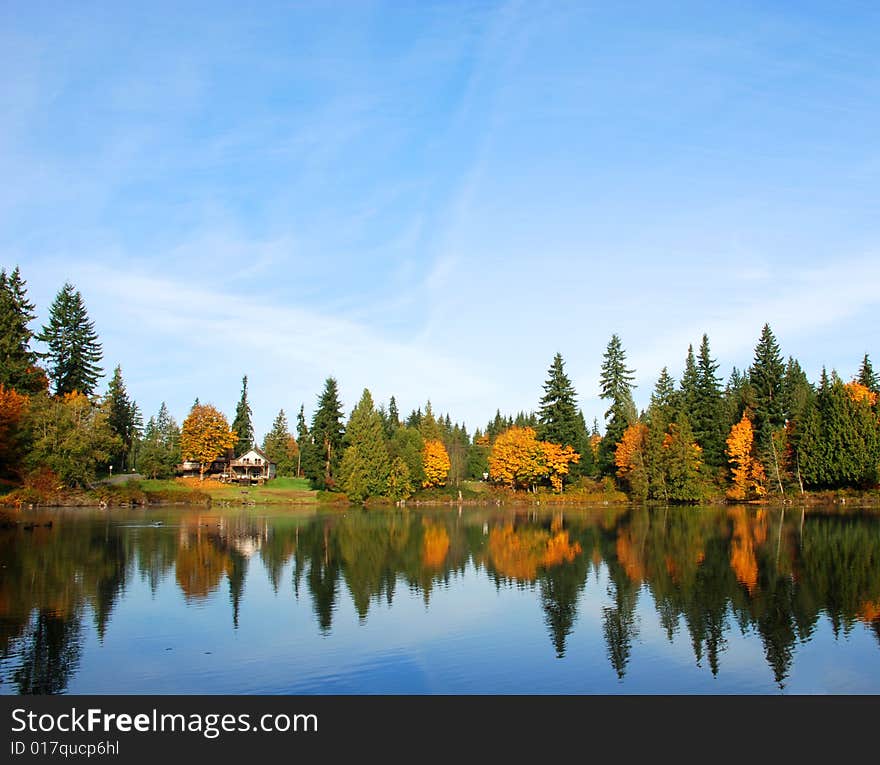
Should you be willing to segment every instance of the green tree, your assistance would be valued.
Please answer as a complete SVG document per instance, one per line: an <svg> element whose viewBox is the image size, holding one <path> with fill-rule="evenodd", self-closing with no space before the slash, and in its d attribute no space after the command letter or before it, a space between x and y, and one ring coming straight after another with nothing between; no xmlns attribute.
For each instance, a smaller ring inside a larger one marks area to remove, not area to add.
<svg viewBox="0 0 880 765"><path fill-rule="evenodd" d="M180 428L169 413L166 405L163 401L156 416L151 417L146 426L137 456L137 468L139 472L152 478L168 478L173 476L176 466L181 462L180 441Z"/></svg>
<svg viewBox="0 0 880 765"><path fill-rule="evenodd" d="M342 407L339 400L337 380L330 376L325 382L324 389L318 399L318 405L313 417L311 427L312 455L308 461L307 474L316 489L333 489L338 481L338 470L342 455L343 438L345 430L342 421Z"/></svg>
<svg viewBox="0 0 880 765"><path fill-rule="evenodd" d="M297 418L297 433L296 438L299 449L298 450L296 473L297 477L303 476L303 470L307 457L306 450L313 450L309 431L306 422L304 411L304 405L301 405Z"/></svg>
<svg viewBox="0 0 880 765"><path fill-rule="evenodd" d="M50 319L36 339L46 344L49 350L41 355L49 360L48 374L53 384L55 394L59 396L77 391L87 396L93 395L98 379L104 374L100 364L102 357L102 350L94 324L89 318L80 292L67 282L58 293L50 308Z"/></svg>
<svg viewBox="0 0 880 765"><path fill-rule="evenodd" d="M710 356L708 336L703 334L697 362L697 373L692 411L690 415L697 444L701 447L704 462L715 469L726 463L724 453L727 430L724 418L721 391L721 382L717 375L718 364Z"/></svg>
<svg viewBox="0 0 880 765"><path fill-rule="evenodd" d="M873 392L880 394L880 377L873 369L871 362L867 353L866 353L863 358L857 379L859 382Z"/></svg>
<svg viewBox="0 0 880 765"><path fill-rule="evenodd" d="M581 421L578 414L577 397L573 384L564 371L564 362L561 354L556 353L549 369L547 379L543 386L544 394L540 400L538 436L540 440L552 442L563 446L582 447ZM526 427L525 423L520 427Z"/></svg>
<svg viewBox="0 0 880 765"><path fill-rule="evenodd" d="M699 374L697 367L693 346L689 344L685 364L685 366L681 381L680 401L681 409L689 418L693 416L696 406L697 393Z"/></svg>
<svg viewBox="0 0 880 765"><path fill-rule="evenodd" d="M136 404L128 395L121 371L121 366L117 365L110 381L105 399L108 413L108 422L112 430L120 439L120 449L112 455L111 463L120 471L133 467L134 462L133 458L136 445L140 436L141 415Z"/></svg>
<svg viewBox="0 0 880 765"><path fill-rule="evenodd" d="M637 420L637 415L632 395L634 372L626 366L626 355L618 334L613 334L604 354L600 377L601 397L610 403L609 409L605 412L606 431L599 448L599 466L603 473L612 475L616 469L614 463L616 447L628 426Z"/></svg>
<svg viewBox="0 0 880 765"><path fill-rule="evenodd" d="M749 379L754 397L754 407L753 420L758 438L766 440L768 432L783 425L786 413L783 408L783 383L785 368L776 339L769 325L765 324L755 350L753 363L749 372Z"/></svg>
<svg viewBox="0 0 880 765"><path fill-rule="evenodd" d="M274 420L270 431L265 436L262 448L269 460L276 463L276 468L278 476L292 476L296 472L298 450L292 448L296 443L289 431L289 427L285 412L281 409Z"/></svg>
<svg viewBox="0 0 880 765"><path fill-rule="evenodd" d="M252 411L248 399L248 379L246 375L242 379L242 390L240 399L236 407L232 428L236 435L235 453L236 457L244 454L254 446L254 432L252 422Z"/></svg>
<svg viewBox="0 0 880 765"><path fill-rule="evenodd" d="M390 469L388 479L388 489L387 493L390 498L396 501L404 500L412 494L413 481L407 463L400 457L394 457L390 464Z"/></svg>
<svg viewBox="0 0 880 765"><path fill-rule="evenodd" d="M348 443L341 462L339 473L342 488L353 502L361 502L370 497L382 496L387 494L390 463L381 419L376 410L369 390L365 389L359 402L352 411L346 431L346 439Z"/></svg>
<svg viewBox="0 0 880 765"><path fill-rule="evenodd" d="M28 326L36 316L34 304L27 299L26 283L21 277L19 268L15 267L8 276L5 269L0 269L0 385L11 388L24 395L33 395L46 388L45 374L37 367L37 354L29 347L34 334Z"/></svg>
<svg viewBox="0 0 880 765"><path fill-rule="evenodd" d="M424 448L424 439L417 428L405 426L397 430L390 441L389 449L392 459L401 459L406 466L410 477L412 490L418 489L425 480L425 475L422 455Z"/></svg>

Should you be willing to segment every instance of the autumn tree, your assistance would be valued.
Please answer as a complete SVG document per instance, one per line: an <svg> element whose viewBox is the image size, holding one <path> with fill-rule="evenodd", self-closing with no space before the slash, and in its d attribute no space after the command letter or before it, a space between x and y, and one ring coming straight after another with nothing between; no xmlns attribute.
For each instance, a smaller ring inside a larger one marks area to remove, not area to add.
<svg viewBox="0 0 880 765"><path fill-rule="evenodd" d="M649 479L648 467L646 463L646 453L648 429L644 423L636 422L627 427L620 440L615 451L615 464L618 476L628 488L630 493L634 498L643 500L648 497Z"/></svg>
<svg viewBox="0 0 880 765"><path fill-rule="evenodd" d="M58 397L51 397L41 394L31 400L28 422L33 441L27 460L31 469L48 467L70 486L87 486L93 483L100 468L108 464L112 455L120 446L121 442L118 436L112 431L106 406L98 406L86 396L78 392L71 392Z"/></svg>
<svg viewBox="0 0 880 765"><path fill-rule="evenodd" d="M46 386L45 374L38 368L36 352L29 347L34 334L28 326L36 317L35 306L27 297L26 282L22 279L18 266L7 275L6 269L0 269L0 384L21 394L32 395L44 390Z"/></svg>
<svg viewBox="0 0 880 765"><path fill-rule="evenodd" d="M728 491L728 495L731 499L740 500L750 499L754 496L763 496L766 492L765 484L766 478L764 469L760 461L754 456L754 436L752 424L749 418L744 414L739 422L732 427L726 443L727 451L732 475L733 485Z"/></svg>
<svg viewBox="0 0 880 765"><path fill-rule="evenodd" d="M232 430L236 435L236 441L234 448L235 455L239 456L249 451L254 445L254 431L252 423L252 412L248 398L248 379L246 375L242 379L242 389L240 398L236 408L235 416L232 425Z"/></svg>
<svg viewBox="0 0 880 765"><path fill-rule="evenodd" d="M46 344L49 350L43 355L49 362L48 372L55 394L59 396L76 391L88 396L94 392L98 379L104 374L100 364L102 357L102 350L93 322L89 319L81 293L67 281L58 293L50 308L50 319L36 339Z"/></svg>
<svg viewBox="0 0 880 765"><path fill-rule="evenodd" d="M9 478L17 476L20 469L24 450L25 430L24 426L30 398L0 383L0 477Z"/></svg>
<svg viewBox="0 0 880 765"><path fill-rule="evenodd" d="M211 404L199 404L193 408L184 421L181 431L181 453L184 460L197 461L200 465L200 480L204 479L205 468L235 446L238 436L230 427L224 415Z"/></svg>
<svg viewBox="0 0 880 765"><path fill-rule="evenodd" d="M369 390L365 389L359 402L352 411L346 431L347 446L344 452L339 471L340 481L343 489L352 501L361 502L370 497L384 496L387 492L390 463L381 419L373 404L373 400Z"/></svg>
<svg viewBox="0 0 880 765"><path fill-rule="evenodd" d="M579 456L571 447L539 441L534 429L529 427L523 428L514 426L503 433L496 438L489 457L489 473L491 480L515 488L534 488L544 480L548 480L555 491L561 491L563 478L569 471L571 465L577 463Z"/></svg>
<svg viewBox="0 0 880 765"><path fill-rule="evenodd" d="M632 396L634 372L626 366L626 355L618 334L613 334L604 354L600 377L601 397L610 403L609 409L605 412L606 426L605 435L599 446L599 466L604 473L611 474L614 470L615 450L626 428L638 418Z"/></svg>
<svg viewBox="0 0 880 765"><path fill-rule="evenodd" d="M424 475L423 487L433 487L445 485L450 469L450 461L443 442L438 439L425 440L422 455Z"/></svg>

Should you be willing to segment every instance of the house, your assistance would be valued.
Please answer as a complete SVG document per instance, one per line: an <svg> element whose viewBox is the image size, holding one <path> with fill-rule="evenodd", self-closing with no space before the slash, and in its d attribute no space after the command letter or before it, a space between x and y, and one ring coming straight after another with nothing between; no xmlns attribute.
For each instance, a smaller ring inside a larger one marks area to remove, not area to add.
<svg viewBox="0 0 880 765"><path fill-rule="evenodd" d="M261 483L275 478L277 465L269 459L261 449L255 447L237 458L231 460L228 464L229 480L238 482L255 483Z"/></svg>
<svg viewBox="0 0 880 765"><path fill-rule="evenodd" d="M253 448L236 459L231 449L227 451L226 455L217 459L205 466L204 477L227 482L254 484L259 484L275 478L277 465L269 459L265 453L259 448ZM177 474L184 477L200 477L200 463L195 461L185 461L177 467Z"/></svg>

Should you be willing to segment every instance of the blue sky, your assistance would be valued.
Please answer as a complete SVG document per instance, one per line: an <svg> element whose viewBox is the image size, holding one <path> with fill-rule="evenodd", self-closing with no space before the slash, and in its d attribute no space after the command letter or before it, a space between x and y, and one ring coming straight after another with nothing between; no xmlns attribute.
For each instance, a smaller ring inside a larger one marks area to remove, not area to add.
<svg viewBox="0 0 880 765"><path fill-rule="evenodd" d="M67 278L81 290L103 340L107 369L121 363L128 387L148 417L164 399L181 420L195 396L233 413L242 374L248 374L258 436L266 432L277 409L311 411L326 375L338 377L347 413L366 386L380 402L394 394L405 412L430 400L473 428L501 410L535 409L553 353L562 352L588 420L606 409L597 397L600 357L612 332L619 333L637 374L636 401L644 406L662 365L678 376L689 344L707 333L723 374L748 364L762 324L769 320L786 355L795 354L813 377L824 363L851 377L865 351L880 362L880 57L880 5L865 3L655 3L520 2L270 3L28 3L0 4L0 264L21 267L43 322L53 296Z"/></svg>

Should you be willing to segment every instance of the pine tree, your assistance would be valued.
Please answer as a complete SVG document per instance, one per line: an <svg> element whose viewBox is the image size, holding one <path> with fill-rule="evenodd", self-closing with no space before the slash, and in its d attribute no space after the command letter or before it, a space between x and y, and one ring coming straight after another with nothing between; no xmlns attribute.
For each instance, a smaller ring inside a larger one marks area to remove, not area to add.
<svg viewBox="0 0 880 765"><path fill-rule="evenodd" d="M89 320L82 296L68 281L58 293L50 308L50 319L36 339L46 344L49 350L41 355L49 360L49 376L53 384L55 394L59 396L76 391L88 396L93 395L98 379L104 374L100 365L102 351L93 322Z"/></svg>
<svg viewBox="0 0 880 765"><path fill-rule="evenodd" d="M342 408L338 395L337 381L331 377L325 381L325 387L319 398L317 408L313 416L311 428L311 439L314 447L315 459L309 459L308 476L317 489L333 489L338 479L338 470L342 455L343 438L345 430L342 421Z"/></svg>
<svg viewBox="0 0 880 765"><path fill-rule="evenodd" d="M112 456L111 463L120 471L131 467L133 463L133 450L140 435L139 420L140 416L136 403L129 398L121 372L121 366L117 365L109 384L105 400L108 410L108 423L113 432L119 437L121 444L120 448Z"/></svg>
<svg viewBox="0 0 880 765"><path fill-rule="evenodd" d="M292 476L296 468L296 451L291 447L296 443L289 431L289 426L285 412L282 408L274 420L270 431L265 436L262 448L269 460L276 463L276 471L279 476Z"/></svg>
<svg viewBox="0 0 880 765"><path fill-rule="evenodd" d="M418 427L424 441L432 440L442 440L443 435L441 428L433 414L431 402L429 400L426 404L425 412L420 418L419 426Z"/></svg>
<svg viewBox="0 0 880 765"><path fill-rule="evenodd" d="M395 397L392 395L389 402L388 413L389 425L395 429L401 425L399 415L398 406Z"/></svg>
<svg viewBox="0 0 880 765"><path fill-rule="evenodd" d="M614 460L616 447L627 427L636 420L637 416L631 392L633 387L634 371L626 367L626 356L619 335L613 334L604 354L600 378L601 393L600 397L610 402L610 406L604 415L607 423L605 436L600 443L599 454L600 469L606 474L611 475L615 472Z"/></svg>
<svg viewBox="0 0 880 765"><path fill-rule="evenodd" d="M564 364L561 354L556 353L548 372L548 377L543 386L544 394L540 400L538 437L542 440L564 446L568 445L577 448L582 440L576 393L570 380L564 371Z"/></svg>
<svg viewBox="0 0 880 765"><path fill-rule="evenodd" d="M871 362L867 353L864 356L857 379L860 383L870 390L875 393L880 393L880 376L874 372Z"/></svg>
<svg viewBox="0 0 880 765"><path fill-rule="evenodd" d="M694 401L690 419L697 444L702 448L702 459L710 467L721 467L725 462L724 451L727 430L725 426L722 409L721 382L717 375L718 364L710 356L708 337L705 333L702 338L697 364L697 372Z"/></svg>
<svg viewBox="0 0 880 765"><path fill-rule="evenodd" d="M21 277L18 266L8 276L5 269L0 269L0 385L24 395L33 395L46 388L43 371L37 367L37 354L29 347L34 334L28 326L36 316L34 304L27 299L26 283Z"/></svg>
<svg viewBox="0 0 880 765"><path fill-rule="evenodd" d="M240 456L254 447L254 432L252 422L252 411L248 399L248 379L246 375L242 379L242 390L240 399L237 405L232 427L237 439L234 447L235 455Z"/></svg>
<svg viewBox="0 0 880 765"><path fill-rule="evenodd" d="M352 501L361 502L370 497L384 496L388 491L388 481L391 464L386 446L382 424L374 407L370 391L365 389L359 402L352 411L346 432L347 446L340 465L339 474L342 487Z"/></svg>

